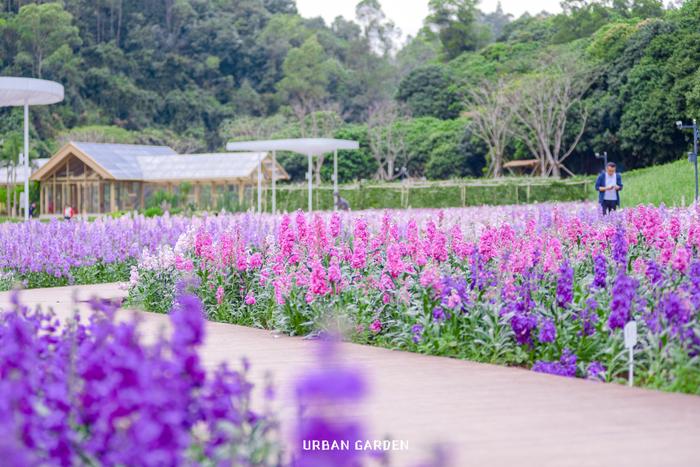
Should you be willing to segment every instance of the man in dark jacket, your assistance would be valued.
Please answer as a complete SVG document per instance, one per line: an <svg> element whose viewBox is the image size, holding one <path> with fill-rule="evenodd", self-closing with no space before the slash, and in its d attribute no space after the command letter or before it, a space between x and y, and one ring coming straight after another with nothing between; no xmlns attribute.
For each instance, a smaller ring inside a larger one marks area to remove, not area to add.
<svg viewBox="0 0 700 467"><path fill-rule="evenodd" d="M605 172L600 173L595 184L596 191L598 191L599 199L599 203L601 206L604 214L606 214L617 209L620 204L620 196L619 192L623 187L620 173L616 173L616 164L612 162L607 164Z"/></svg>

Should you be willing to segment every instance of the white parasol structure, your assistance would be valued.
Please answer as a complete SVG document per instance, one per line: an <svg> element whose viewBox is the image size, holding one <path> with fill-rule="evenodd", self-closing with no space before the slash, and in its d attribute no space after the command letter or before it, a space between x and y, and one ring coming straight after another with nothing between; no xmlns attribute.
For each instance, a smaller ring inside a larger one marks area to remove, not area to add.
<svg viewBox="0 0 700 467"><path fill-rule="evenodd" d="M29 174L29 106L36 105L47 105L61 102L64 98L64 88L61 84L51 81L31 78L9 77L0 77L0 107L24 107L24 142L23 159L25 174ZM29 176L25 176L24 181L24 194L25 220L29 219Z"/></svg>
<svg viewBox="0 0 700 467"><path fill-rule="evenodd" d="M313 168L313 156L334 152L334 172L333 176L334 194L338 192L337 159L337 150L356 150L360 148L357 141L326 138L299 138L297 139L284 139L255 141L233 142L227 144L227 150L234 151L272 152L273 159L273 169L276 160L276 151L288 151L307 155L308 159L308 211L312 212ZM272 212L276 213L276 178L274 168L272 174ZM258 175L258 208L260 211L261 201L261 176Z"/></svg>

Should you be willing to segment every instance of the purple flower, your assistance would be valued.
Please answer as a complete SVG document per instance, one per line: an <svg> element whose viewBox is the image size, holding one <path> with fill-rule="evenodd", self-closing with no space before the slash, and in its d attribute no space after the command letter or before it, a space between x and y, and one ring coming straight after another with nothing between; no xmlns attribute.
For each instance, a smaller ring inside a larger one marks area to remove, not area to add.
<svg viewBox="0 0 700 467"><path fill-rule="evenodd" d="M422 339L422 335L424 328L422 324L414 324L411 329L413 336L412 338L414 343L419 343Z"/></svg>
<svg viewBox="0 0 700 467"><path fill-rule="evenodd" d="M579 335L589 336L595 333L595 325L598 320L597 310L598 304L594 298L591 297L586 300L586 307L578 313L577 318L581 323L582 329Z"/></svg>
<svg viewBox="0 0 700 467"><path fill-rule="evenodd" d="M365 378L360 371L341 362L338 353L338 344L333 340L323 340L318 353L319 359L317 365L300 376L295 383L295 391L297 399L298 416L296 428L296 444L291 465L297 467L328 465L348 466L361 465L365 451L352 449L346 450L321 450L307 449L312 441L326 442L330 444L334 442L349 441L352 448L356 441L364 439L364 428L353 416L353 404L361 402L368 392Z"/></svg>
<svg viewBox="0 0 700 467"><path fill-rule="evenodd" d="M564 349L559 361L550 362L538 360L532 367L532 371L568 377L576 377L576 365L577 357L568 349Z"/></svg>
<svg viewBox="0 0 700 467"><path fill-rule="evenodd" d="M602 288L606 288L607 268L607 264L605 256L599 253L594 260L594 279L593 283L594 287Z"/></svg>
<svg viewBox="0 0 700 467"><path fill-rule="evenodd" d="M690 266L689 271L689 280L690 286L689 290L690 294L690 300L693 306L694 310L700 309L700 261L693 261Z"/></svg>
<svg viewBox="0 0 700 467"><path fill-rule="evenodd" d="M441 306L458 311L465 312L469 303L469 298L467 290L467 283L465 278L461 277L454 277L446 276L442 278Z"/></svg>
<svg viewBox="0 0 700 467"><path fill-rule="evenodd" d="M532 343L532 332L537 326L537 318L531 313L515 313L511 318L510 322L511 328L515 336L517 343L523 345Z"/></svg>
<svg viewBox="0 0 700 467"><path fill-rule="evenodd" d="M597 361L593 361L588 365L587 370L587 379L599 381L605 381L605 377L606 369L601 363Z"/></svg>
<svg viewBox="0 0 700 467"><path fill-rule="evenodd" d="M626 239L624 227L618 226L613 236L612 243L612 253L614 261L620 265L624 265L627 261L628 247L628 243Z"/></svg>
<svg viewBox="0 0 700 467"><path fill-rule="evenodd" d="M538 340L542 343L550 343L555 341L556 337L556 329L555 325L553 321L549 319L544 319L541 324L539 329Z"/></svg>
<svg viewBox="0 0 700 467"><path fill-rule="evenodd" d="M687 303L675 292L667 292L661 299L658 306L659 310L671 326L671 332L678 335L691 319L691 311Z"/></svg>
<svg viewBox="0 0 700 467"><path fill-rule="evenodd" d="M574 273L573 269L566 260L561 266L559 273L556 295L557 299L557 303L561 308L565 308L573 301L573 285Z"/></svg>
<svg viewBox="0 0 700 467"><path fill-rule="evenodd" d="M102 465L186 465L193 448L202 452L215 464L233 460L221 458L221 452L239 452L237 464L252 464L256 455L240 448L265 442L273 423L268 417L249 410L251 386L245 375L222 366L209 378L205 374L196 349L204 340L204 325L201 302L192 296L178 297L178 304L170 315L173 331L171 339L161 335L151 344L142 344L137 321L115 322L114 304L97 300L91 301L94 312L88 322L61 323L52 315L33 312L16 304L13 311L0 314L0 429L6 435L0 446L5 461L18 465L72 465L81 457ZM200 439L194 434L200 427L208 434L207 439Z"/></svg>
<svg viewBox="0 0 700 467"><path fill-rule="evenodd" d="M445 321L446 317L444 310L440 307L435 307L433 310L433 319L438 322Z"/></svg>
<svg viewBox="0 0 700 467"><path fill-rule="evenodd" d="M646 275L650 282L655 285L659 283L663 279L663 275L659 266L654 260L648 260L646 270Z"/></svg>
<svg viewBox="0 0 700 467"><path fill-rule="evenodd" d="M637 281L625 274L623 270L620 270L612 290L611 311L608 320L608 327L612 330L619 328L623 328L630 319L631 307L636 293L636 289L638 285Z"/></svg>

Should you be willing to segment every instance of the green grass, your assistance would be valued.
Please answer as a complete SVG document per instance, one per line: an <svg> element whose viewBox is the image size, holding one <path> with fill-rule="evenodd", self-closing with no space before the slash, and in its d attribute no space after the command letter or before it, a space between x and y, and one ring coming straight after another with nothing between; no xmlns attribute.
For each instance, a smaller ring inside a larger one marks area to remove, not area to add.
<svg viewBox="0 0 700 467"><path fill-rule="evenodd" d="M624 189L621 194L622 207L629 207L641 204L652 204L657 206L663 203L668 207L687 206L693 203L695 186L694 171L693 165L686 160L682 160L674 162L622 173ZM597 200L597 196L593 190L593 199ZM595 180L593 178L590 185L594 184Z"/></svg>

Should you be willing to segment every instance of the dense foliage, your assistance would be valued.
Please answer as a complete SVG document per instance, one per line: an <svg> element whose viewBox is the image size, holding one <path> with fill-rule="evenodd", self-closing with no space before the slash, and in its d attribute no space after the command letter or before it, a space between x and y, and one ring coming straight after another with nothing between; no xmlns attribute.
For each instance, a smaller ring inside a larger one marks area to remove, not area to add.
<svg viewBox="0 0 700 467"><path fill-rule="evenodd" d="M319 18L301 18L293 0L239 0L208 2L196 0L93 2L82 0L65 0L60 2L4 1L0 18L0 69L3 75L24 75L58 80L66 86L66 103L33 110L33 156L46 156L68 139L169 144L183 152L222 149L226 139L268 136L348 136L362 141L361 153L342 155L341 180L348 181L376 176L379 165L371 154L366 122L376 103L397 100L412 114L398 167L405 166L411 176L441 179L454 176L481 176L490 156L487 148L477 143L468 127L474 107L464 99L485 80L508 79L514 90L542 76L543 62L563 55L595 72L580 105L574 106L564 143L572 143L584 108L587 116L585 132L566 165L575 172L598 170L593 153L604 151L628 169L676 159L688 148L688 136L674 127L675 120L697 117L700 106L700 79L697 71L700 16L700 0L687 0L679 7L665 9L659 0L564 1L562 14L524 15L516 20L500 9L485 15L474 0L431 0L424 29L401 45L395 25L383 14L379 0L359 1L354 20L339 17L329 26ZM21 116L18 111L2 110L2 159L17 158ZM506 159L531 158L526 144L514 135L505 152ZM294 180L303 180L304 160L292 155L280 155ZM329 161L318 169L325 180L329 179ZM411 137L412 131L420 132L420 140ZM386 125L405 125L404 119ZM437 120L426 126L425 117Z"/></svg>
<svg viewBox="0 0 700 467"><path fill-rule="evenodd" d="M210 319L278 330L301 336L339 327L348 330L350 339L360 342L487 362L530 367L538 371L610 381L625 381L627 370L622 328L630 321L638 322L640 336L636 359L636 384L673 391L700 393L700 211L693 209L671 210L641 206L603 217L592 203L555 206L399 211L333 214L262 216L242 225L237 217L213 217L193 226L173 247L162 247L157 255L145 255L132 271L129 299L155 311L168 310L179 280L193 281Z"/></svg>

